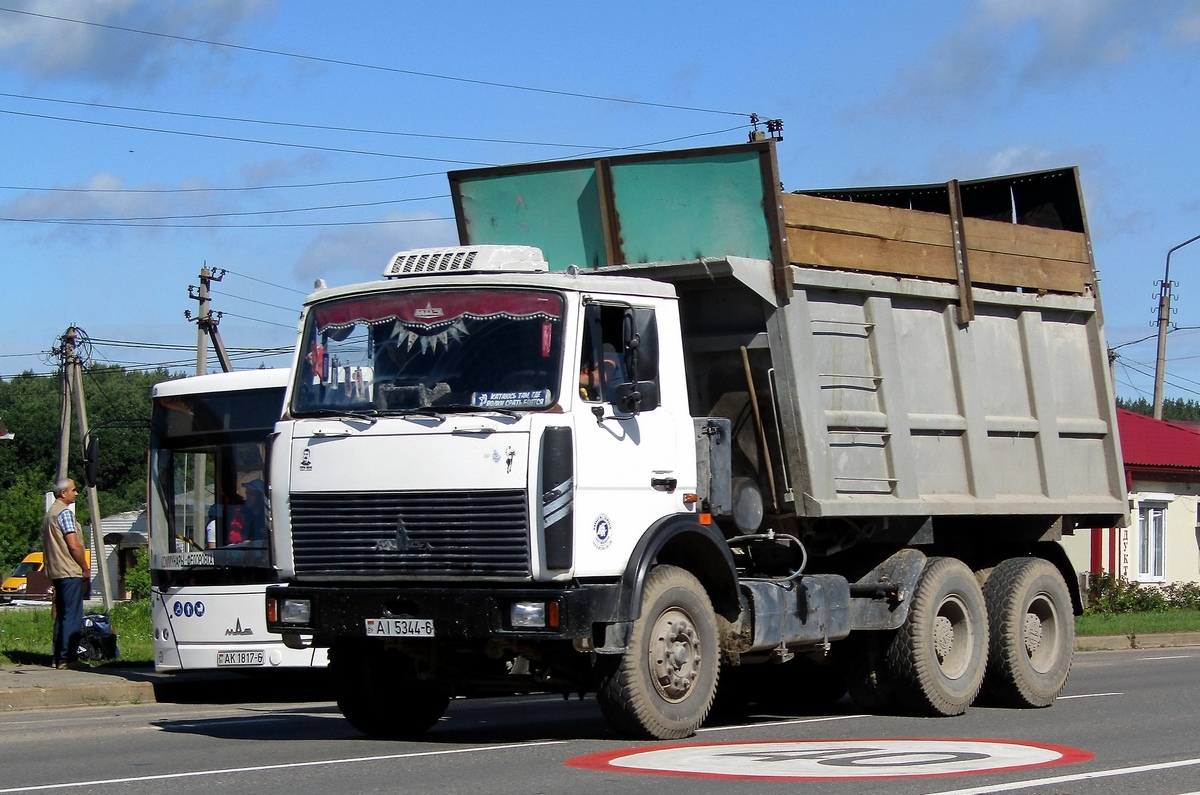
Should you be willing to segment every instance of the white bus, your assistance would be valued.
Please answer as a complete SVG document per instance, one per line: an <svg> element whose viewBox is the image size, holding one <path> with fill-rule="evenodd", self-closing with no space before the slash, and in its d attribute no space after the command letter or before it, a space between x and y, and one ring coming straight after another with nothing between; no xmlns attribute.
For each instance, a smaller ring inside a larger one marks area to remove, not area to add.
<svg viewBox="0 0 1200 795"><path fill-rule="evenodd" d="M268 438L280 416L289 372L285 369L262 369L199 376L160 383L154 388L148 476L148 514L155 669L162 672L223 668L243 670L318 667L326 665L326 649L288 649L280 636L266 633L264 587L279 582L270 557L265 491L265 456Z"/></svg>

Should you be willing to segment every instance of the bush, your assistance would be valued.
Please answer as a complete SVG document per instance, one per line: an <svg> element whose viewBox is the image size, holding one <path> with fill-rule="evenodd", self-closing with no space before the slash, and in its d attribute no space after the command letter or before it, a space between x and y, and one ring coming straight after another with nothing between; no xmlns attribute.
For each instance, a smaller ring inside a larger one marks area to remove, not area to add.
<svg viewBox="0 0 1200 795"><path fill-rule="evenodd" d="M1200 609L1200 583L1188 582L1175 583L1164 586L1145 585L1108 574L1100 574L1089 579L1087 614L1158 613L1181 609Z"/></svg>
<svg viewBox="0 0 1200 795"><path fill-rule="evenodd" d="M125 572L125 585L133 601L148 599L151 592L151 581L146 550L139 548L134 551L134 565Z"/></svg>

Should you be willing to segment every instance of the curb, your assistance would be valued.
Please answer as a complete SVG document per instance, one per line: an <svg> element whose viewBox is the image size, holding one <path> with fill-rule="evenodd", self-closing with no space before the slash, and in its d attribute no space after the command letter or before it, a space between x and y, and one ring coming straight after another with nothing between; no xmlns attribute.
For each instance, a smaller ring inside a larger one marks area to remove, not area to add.
<svg viewBox="0 0 1200 795"><path fill-rule="evenodd" d="M60 687L45 687L37 686L11 690L0 691L0 712L47 708L153 703L157 700L154 685L148 682L127 682L113 685L71 685Z"/></svg>
<svg viewBox="0 0 1200 795"><path fill-rule="evenodd" d="M1181 633L1158 633L1142 635L1114 636L1091 636L1077 637L1075 648L1076 652L1087 651L1120 650L1142 650L1158 648L1170 648L1200 646L1200 632L1183 632Z"/></svg>

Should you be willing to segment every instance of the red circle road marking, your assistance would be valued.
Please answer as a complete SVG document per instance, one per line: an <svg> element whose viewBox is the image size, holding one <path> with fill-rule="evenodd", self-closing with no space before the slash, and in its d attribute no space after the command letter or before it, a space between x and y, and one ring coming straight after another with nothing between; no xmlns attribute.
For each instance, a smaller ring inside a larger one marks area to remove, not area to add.
<svg viewBox="0 0 1200 795"><path fill-rule="evenodd" d="M1007 772L1090 761L1095 755L1083 750L1040 743L987 739L871 738L867 739L747 741L685 744L619 749L568 759L565 764L578 768L642 774L742 780L789 781L920 778Z"/></svg>

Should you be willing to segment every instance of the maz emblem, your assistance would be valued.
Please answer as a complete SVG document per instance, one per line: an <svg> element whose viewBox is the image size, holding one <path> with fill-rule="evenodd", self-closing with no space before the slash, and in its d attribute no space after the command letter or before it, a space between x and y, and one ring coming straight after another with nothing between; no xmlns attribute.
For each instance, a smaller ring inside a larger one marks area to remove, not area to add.
<svg viewBox="0 0 1200 795"><path fill-rule="evenodd" d="M377 541L374 548L375 552L391 552L426 551L432 549L428 543L411 539L402 518L397 518L396 532L393 538L382 539Z"/></svg>

